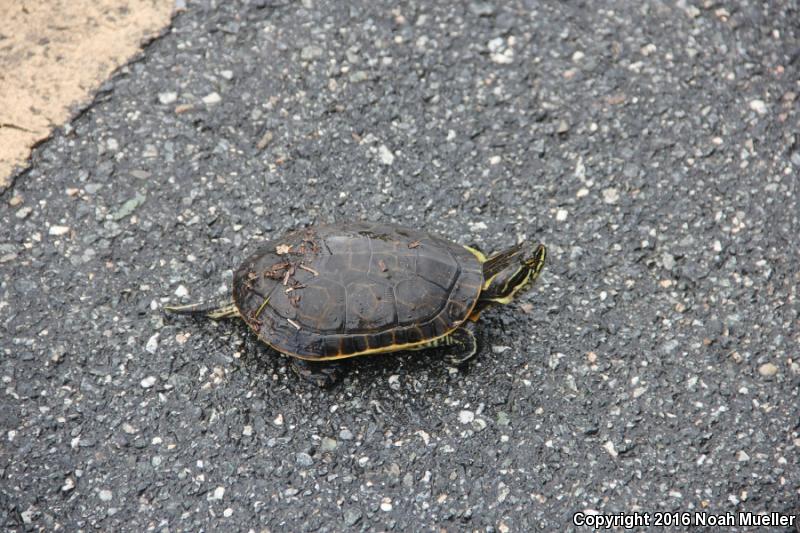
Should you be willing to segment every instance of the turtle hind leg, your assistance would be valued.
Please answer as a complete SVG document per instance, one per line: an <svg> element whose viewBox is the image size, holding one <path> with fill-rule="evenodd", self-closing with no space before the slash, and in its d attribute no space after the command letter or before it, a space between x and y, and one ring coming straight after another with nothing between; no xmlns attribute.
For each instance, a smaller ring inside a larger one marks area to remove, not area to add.
<svg viewBox="0 0 800 533"><path fill-rule="evenodd" d="M335 361L322 361L316 362L292 357L291 360L291 368L300 377L322 388L327 388L337 383L341 378L343 374L343 370L341 362Z"/></svg>
<svg viewBox="0 0 800 533"><path fill-rule="evenodd" d="M206 303L194 304L179 306L165 306L164 310L171 314L195 316L202 316L215 320L219 320L229 318L239 317L240 313L232 301L224 304Z"/></svg>

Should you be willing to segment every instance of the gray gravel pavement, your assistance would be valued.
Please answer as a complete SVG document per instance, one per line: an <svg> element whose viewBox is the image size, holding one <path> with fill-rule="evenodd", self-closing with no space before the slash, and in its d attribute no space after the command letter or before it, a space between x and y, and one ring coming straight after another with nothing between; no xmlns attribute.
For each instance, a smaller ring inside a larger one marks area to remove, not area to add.
<svg viewBox="0 0 800 533"><path fill-rule="evenodd" d="M796 513L800 507L798 232L800 9L797 2L404 2L189 2L168 33L106 85L91 108L35 151L32 165L3 196L0 206L0 522L6 530L253 531L430 530L525 531L570 529L573 512L738 511ZM536 288L520 301L482 318L482 352L466 370L451 369L434 352L354 359L343 383L327 391L304 383L239 322L211 323L164 318L164 304L224 297L237 263L270 236L311 223L350 219L383 220L421 228L492 251L526 237L548 244L550 259Z"/></svg>

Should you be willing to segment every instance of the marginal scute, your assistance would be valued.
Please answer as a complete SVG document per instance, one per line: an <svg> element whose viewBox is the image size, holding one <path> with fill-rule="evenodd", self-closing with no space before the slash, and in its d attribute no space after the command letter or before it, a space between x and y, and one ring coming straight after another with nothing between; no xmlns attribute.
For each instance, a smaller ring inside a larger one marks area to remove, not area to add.
<svg viewBox="0 0 800 533"><path fill-rule="evenodd" d="M472 253L460 246L424 232L389 225L355 223L315 227L289 234L266 244L245 260L234 276L234 301L250 326L257 331L261 338L279 351L309 359L346 357L366 352L387 351L409 347L446 334L466 320L477 299L483 281L481 264ZM276 254L278 245L292 246L290 253ZM246 319L257 314L255 321ZM268 295L268 303L262 307Z"/></svg>

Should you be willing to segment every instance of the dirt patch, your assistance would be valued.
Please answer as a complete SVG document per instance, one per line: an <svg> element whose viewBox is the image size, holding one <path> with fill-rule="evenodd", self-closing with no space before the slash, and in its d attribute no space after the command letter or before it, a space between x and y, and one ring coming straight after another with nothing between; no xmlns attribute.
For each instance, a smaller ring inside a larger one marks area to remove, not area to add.
<svg viewBox="0 0 800 533"><path fill-rule="evenodd" d="M0 28L0 191L7 187L12 173L25 165L32 147L39 141L47 137L52 129L69 119L71 112L87 102L105 79L139 50L142 43L155 35L170 22L175 0L0 0L3 24Z"/></svg>

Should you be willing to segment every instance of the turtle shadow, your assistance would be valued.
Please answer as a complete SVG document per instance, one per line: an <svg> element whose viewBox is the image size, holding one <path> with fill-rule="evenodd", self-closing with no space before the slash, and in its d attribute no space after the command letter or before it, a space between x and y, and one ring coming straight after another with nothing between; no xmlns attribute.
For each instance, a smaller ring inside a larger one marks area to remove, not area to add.
<svg viewBox="0 0 800 533"><path fill-rule="evenodd" d="M319 386L305 380L292 370L292 357L279 352L262 342L244 322L235 320L217 321L177 317L164 313L166 329L191 329L193 334L207 338L207 356L199 356L195 361L200 364L211 364L219 361L220 357L226 362L230 363L238 359L242 368L271 383L278 381L288 385L295 382L310 390L320 390ZM473 374L475 363L491 354L489 348L493 335L479 332L481 348L474 358L455 367L446 360L447 348L432 348L420 350L410 350L345 358L338 362L342 369L342 377L328 389L334 389L387 380L393 376L441 383L466 378Z"/></svg>

